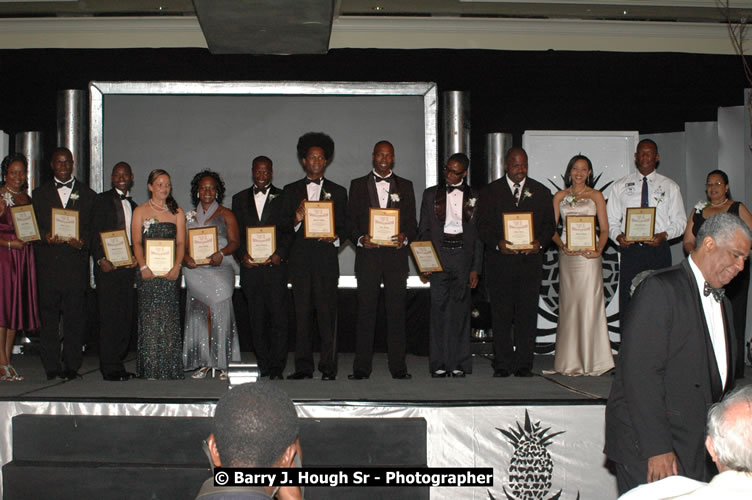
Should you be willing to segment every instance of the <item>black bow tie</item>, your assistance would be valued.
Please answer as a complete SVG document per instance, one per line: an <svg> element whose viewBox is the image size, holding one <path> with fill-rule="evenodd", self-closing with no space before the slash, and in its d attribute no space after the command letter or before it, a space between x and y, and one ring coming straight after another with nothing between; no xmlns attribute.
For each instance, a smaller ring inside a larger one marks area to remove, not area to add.
<svg viewBox="0 0 752 500"><path fill-rule="evenodd" d="M461 184L457 186L448 185L447 187L447 191L448 193L452 193L454 190L458 190L464 192L465 188L465 184Z"/></svg>
<svg viewBox="0 0 752 500"><path fill-rule="evenodd" d="M73 186L74 180L72 179L67 182L64 183L55 181L55 187L58 189L65 187L73 189L72 188L72 184Z"/></svg>
<svg viewBox="0 0 752 500"><path fill-rule="evenodd" d="M265 188L260 188L255 185L253 187L253 191L254 195L261 193L265 195L267 195L266 194L270 187L268 184Z"/></svg>
<svg viewBox="0 0 752 500"><path fill-rule="evenodd" d="M127 200L132 201L132 197L125 194L123 194L117 193L121 201L122 200Z"/></svg>
<svg viewBox="0 0 752 500"><path fill-rule="evenodd" d="M390 183L391 173L389 176L385 177L381 177L377 175L374 173L372 173L372 176L374 180L376 183L383 182Z"/></svg>
<svg viewBox="0 0 752 500"><path fill-rule="evenodd" d="M704 282L704 295L706 297L712 293L713 297L717 302L721 302L722 299L725 293L725 288L715 288L711 286L708 282Z"/></svg>
<svg viewBox="0 0 752 500"><path fill-rule="evenodd" d="M320 185L323 179L321 178L315 179L311 179L306 177L305 182L306 185L313 183L319 185Z"/></svg>

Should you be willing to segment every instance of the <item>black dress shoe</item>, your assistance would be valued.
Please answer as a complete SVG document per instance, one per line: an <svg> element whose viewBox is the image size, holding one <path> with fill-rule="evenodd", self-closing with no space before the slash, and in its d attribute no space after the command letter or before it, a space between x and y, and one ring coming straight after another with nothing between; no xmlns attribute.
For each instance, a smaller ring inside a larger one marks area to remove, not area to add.
<svg viewBox="0 0 752 500"><path fill-rule="evenodd" d="M451 372L451 376L455 378L463 378L466 376L465 372L460 370L456 370Z"/></svg>
<svg viewBox="0 0 752 500"><path fill-rule="evenodd" d="M56 377L64 378L62 373L58 371L49 371L51 372L46 372L46 377L48 381L52 380L58 378Z"/></svg>
<svg viewBox="0 0 752 500"><path fill-rule="evenodd" d="M531 377L534 375L533 374L529 368L521 368L515 371L515 376L518 377Z"/></svg>
<svg viewBox="0 0 752 500"><path fill-rule="evenodd" d="M261 378L263 378L271 375L270 371L266 370L261 370L259 376Z"/></svg>
<svg viewBox="0 0 752 500"><path fill-rule="evenodd" d="M364 380L369 378L369 375L362 372L356 371L353 373L348 375L348 380Z"/></svg>
<svg viewBox="0 0 752 500"><path fill-rule="evenodd" d="M436 372L432 372L431 375L432 378L444 378L448 376L449 374L448 372L444 371L441 372L437 371Z"/></svg>
<svg viewBox="0 0 752 500"><path fill-rule="evenodd" d="M123 371L124 372L120 372L108 374L102 374L104 381L126 381L132 378L135 378L135 374Z"/></svg>
<svg viewBox="0 0 752 500"><path fill-rule="evenodd" d="M321 379L323 381L332 381L336 380L336 374L330 373L323 373Z"/></svg>
<svg viewBox="0 0 752 500"><path fill-rule="evenodd" d="M68 369L63 372L62 377L63 378L69 381L75 380L78 379L82 379L82 377L76 370Z"/></svg>
<svg viewBox="0 0 752 500"><path fill-rule="evenodd" d="M494 372L493 377L508 377L511 375L510 372L505 369L501 368L500 369L496 369Z"/></svg>
<svg viewBox="0 0 752 500"><path fill-rule="evenodd" d="M312 373L300 372L297 371L287 376L287 380L291 380L312 379Z"/></svg>
<svg viewBox="0 0 752 500"><path fill-rule="evenodd" d="M281 372L274 372L269 375L269 379L272 380L283 380L284 378Z"/></svg>
<svg viewBox="0 0 752 500"><path fill-rule="evenodd" d="M406 372L399 372L395 374L391 375L393 379L402 380L408 380L412 378L411 374L405 371Z"/></svg>

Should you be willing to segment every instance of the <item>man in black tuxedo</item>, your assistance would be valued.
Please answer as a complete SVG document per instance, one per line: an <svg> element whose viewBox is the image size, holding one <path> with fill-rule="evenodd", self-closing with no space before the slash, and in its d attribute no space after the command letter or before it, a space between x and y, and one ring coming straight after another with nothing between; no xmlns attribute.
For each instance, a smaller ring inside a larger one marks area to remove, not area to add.
<svg viewBox="0 0 752 500"><path fill-rule="evenodd" d="M91 246L92 256L95 262L94 271L96 283L100 325L100 370L105 381L125 381L136 375L126 371L123 362L127 354L132 330L135 299L135 295L133 286L137 264L134 260L132 265L116 268L106 257L99 233L124 229L131 243L130 230L133 211L136 207L129 193L133 185L133 176L131 166L125 162L119 162L113 168L111 177L112 189L97 195L94 205Z"/></svg>
<svg viewBox="0 0 752 500"><path fill-rule="evenodd" d="M406 291L409 253L407 243L415 238L417 231L413 183L394 174L394 147L387 141L379 141L374 147L372 155L373 170L365 176L352 180L349 194L348 215L348 230L356 251L355 269L358 294L358 317L356 331L356 350L352 374L347 377L352 380L368 379L372 369L373 350L380 286L383 280L387 329L388 366L393 379L410 379L405 360L406 348L405 326L406 322ZM399 232L391 237L391 245L381 245L374 242L369 234L370 208L399 209Z"/></svg>
<svg viewBox="0 0 752 500"><path fill-rule="evenodd" d="M282 380L287 357L288 320L287 293L288 272L287 265L290 238L292 230L284 216L282 190L272 185L273 171L273 161L265 156L257 156L252 163L253 186L234 195L232 199L232 210L237 219L240 230L240 245L235 255L241 265L240 283L249 309L252 339L261 376L268 376L273 380ZM274 253L264 262L253 262L247 250L247 227L274 226L276 247ZM267 311L272 329L266 330Z"/></svg>
<svg viewBox="0 0 752 500"><path fill-rule="evenodd" d="M86 307L85 292L89 283L88 260L95 192L72 176L74 162L71 151L62 147L54 150L51 161L54 179L33 191L33 204L42 240L35 245L38 289L41 314L40 342L42 362L49 380L59 377L71 380L81 377L77 372L82 363L82 344L86 318ZM79 239L61 239L52 233L52 208L78 211ZM61 366L59 327L61 314L64 328L62 359Z"/></svg>
<svg viewBox="0 0 752 500"><path fill-rule="evenodd" d="M444 271L421 277L424 281L430 278L431 288L431 300L429 358L429 367L432 377L464 377L466 373L472 373L472 356L470 344L471 326L471 290L477 287L482 266L483 247L476 228L476 208L479 197L477 192L465 182L470 162L464 153L457 153L449 157L444 168L444 182L425 190L423 194L419 230L419 240L431 240Z"/></svg>
<svg viewBox="0 0 752 500"><path fill-rule="evenodd" d="M638 485L678 474L702 481L709 480L704 443L705 419L708 408L733 387L735 350L732 314L729 300L722 295L722 287L741 271L750 252L752 233L742 220L731 214L721 213L706 220L697 236L695 251L677 266L655 272L640 284L632 298L624 319L622 340L615 378L607 404L605 453L615 463L620 494Z"/></svg>
<svg viewBox="0 0 752 500"><path fill-rule="evenodd" d="M532 376L535 339L537 331L537 309L540 285L542 277L543 253L550 242L555 228L551 193L544 185L528 177L528 157L523 148L513 147L507 153L505 159L505 176L489 184L481 195L479 210L479 233L485 246L486 274L492 309L494 356L494 377L507 377L513 372L516 376L525 377ZM532 212L534 236L531 249L515 250L509 248L503 225L503 213Z"/></svg>
<svg viewBox="0 0 752 500"><path fill-rule="evenodd" d="M334 143L327 134L311 132L300 137L297 146L298 156L306 173L304 179L285 185L283 193L284 215L294 231L289 253L290 272L296 316L296 337L295 371L286 378L295 380L312 378L314 369L311 332L311 315L315 312L320 340L321 355L318 367L322 374L322 380L335 380L337 372L336 339L337 331L337 296L339 273L338 250L341 241L339 235L345 236L345 213L347 202L347 193L344 187L324 178L324 172L334 155ZM316 201L333 201L335 236L330 238L305 238L304 205L305 200Z"/></svg>

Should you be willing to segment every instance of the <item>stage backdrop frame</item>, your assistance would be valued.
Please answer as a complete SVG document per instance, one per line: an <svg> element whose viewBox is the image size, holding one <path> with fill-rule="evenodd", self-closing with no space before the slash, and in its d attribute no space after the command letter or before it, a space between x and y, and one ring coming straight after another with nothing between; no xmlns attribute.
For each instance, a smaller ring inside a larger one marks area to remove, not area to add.
<svg viewBox="0 0 752 500"><path fill-rule="evenodd" d="M158 81L154 82L130 81L115 82L107 81L92 81L89 85L90 111L90 169L89 186L97 192L105 190L108 174L105 170L105 99L109 96L242 96L310 97L314 99L328 96L343 97L394 97L415 96L422 98L422 115L419 119L424 123L424 137L422 148L425 175L423 179L415 179L416 204L420 204L420 194L424 188L436 183L438 168L437 156L438 152L437 133L438 95L437 84L430 82L339 82L253 81L228 82L216 81ZM340 254L341 268L340 287L355 287L355 279L350 260L355 261L353 248L346 248ZM411 275L408 280L408 287L425 287L418 279L411 261ZM356 177L367 173L370 165L370 156L366 156L360 164ZM140 194L145 180L138 178L135 190ZM397 165L399 168L400 149L396 143ZM229 185L227 195L233 195ZM229 206L229 198L224 203Z"/></svg>

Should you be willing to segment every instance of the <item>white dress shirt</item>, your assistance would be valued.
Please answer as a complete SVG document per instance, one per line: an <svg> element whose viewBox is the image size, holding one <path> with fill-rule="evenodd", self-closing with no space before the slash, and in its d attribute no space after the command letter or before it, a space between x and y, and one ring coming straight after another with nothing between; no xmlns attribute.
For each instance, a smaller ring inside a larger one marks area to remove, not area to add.
<svg viewBox="0 0 752 500"><path fill-rule="evenodd" d="M725 388L728 369L727 361L726 338L721 303L715 300L712 294L704 296L704 287L705 279L700 270L693 261L692 256L689 256L689 263L694 275L699 291L702 306L709 332L718 369L723 387Z"/></svg>
<svg viewBox="0 0 752 500"><path fill-rule="evenodd" d="M519 194L517 200L518 204L522 199L522 198L524 190L524 186L526 179L525 177L519 184ZM514 194L515 190L515 184L509 177L505 175L507 182L512 193Z"/></svg>
<svg viewBox="0 0 752 500"><path fill-rule="evenodd" d="M451 193L447 193L446 202L446 213L444 229L444 233L449 234L460 234L463 232L462 223L462 207L464 192L455 188ZM460 183L451 186L462 186L462 181Z"/></svg>
<svg viewBox="0 0 752 500"><path fill-rule="evenodd" d="M121 202L125 219L125 228L128 238L130 244L132 244L131 235L132 208L129 200L125 199L120 199ZM124 193L115 187L116 193L121 196L128 196L128 192Z"/></svg>
<svg viewBox="0 0 752 500"><path fill-rule="evenodd" d="M376 190L380 208L383 209L387 208L389 194L390 184L389 182L375 182ZM387 176L383 177L377 174L374 169L373 174L375 178L380 179L388 180L391 176L391 171Z"/></svg>
<svg viewBox="0 0 752 500"><path fill-rule="evenodd" d="M267 186L266 192L260 191L258 193L254 193L253 195L258 218L260 222L262 217L263 211L266 201L271 189L271 186ZM253 192L253 186L252 188L252 194Z"/></svg>
<svg viewBox="0 0 752 500"><path fill-rule="evenodd" d="M656 208L655 234L666 232L668 240L681 236L686 226L686 215L679 187L674 181L654 171L647 176L648 181L648 206ZM626 220L625 216L627 208L637 208L641 206L643 175L636 171L620 179L611 185L607 192L607 211L609 226L609 234L614 243L619 235L625 232Z"/></svg>
<svg viewBox="0 0 752 500"><path fill-rule="evenodd" d="M65 187L57 188L57 192L63 207L66 207L70 197L72 190L75 185L75 178L71 178L68 182L72 181L69 187ZM64 181L61 181L55 177L53 177L55 182L59 182L61 183Z"/></svg>

